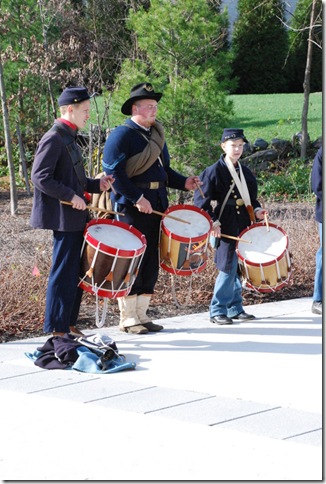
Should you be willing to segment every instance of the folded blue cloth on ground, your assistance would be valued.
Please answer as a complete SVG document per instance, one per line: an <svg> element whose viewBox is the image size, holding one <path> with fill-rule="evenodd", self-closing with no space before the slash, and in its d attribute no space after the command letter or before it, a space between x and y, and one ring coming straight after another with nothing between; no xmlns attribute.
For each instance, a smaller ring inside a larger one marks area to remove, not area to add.
<svg viewBox="0 0 326 484"><path fill-rule="evenodd" d="M24 352L25 356L32 360L39 367L49 369L72 369L78 371L89 373L97 373L101 374L106 373L113 373L125 370L135 369L137 363L133 362L127 362L125 356L117 354L114 358L108 361L105 361L105 368L103 368L100 357L87 347L82 345L76 347L76 354L77 356L74 362L63 364L57 360L53 352L48 355L38 349L32 353ZM47 361L44 360L48 357Z"/></svg>
<svg viewBox="0 0 326 484"><path fill-rule="evenodd" d="M107 369L102 369L98 363L99 357L94 353L86 347L81 346L77 348L78 358L74 364L73 363L72 369L77 370L82 372L93 373L112 373L124 370L131 369L135 369L137 363L133 362L126 362L125 357L120 355L115 357L107 363Z"/></svg>

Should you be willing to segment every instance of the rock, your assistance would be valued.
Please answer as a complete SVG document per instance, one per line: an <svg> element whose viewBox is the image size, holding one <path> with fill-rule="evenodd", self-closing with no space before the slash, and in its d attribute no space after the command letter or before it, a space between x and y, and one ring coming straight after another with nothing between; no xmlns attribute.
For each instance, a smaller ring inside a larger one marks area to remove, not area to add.
<svg viewBox="0 0 326 484"><path fill-rule="evenodd" d="M253 149L254 147L255 151L260 150L266 150L268 147L269 143L265 140L261 138L257 138L254 142L253 145Z"/></svg>

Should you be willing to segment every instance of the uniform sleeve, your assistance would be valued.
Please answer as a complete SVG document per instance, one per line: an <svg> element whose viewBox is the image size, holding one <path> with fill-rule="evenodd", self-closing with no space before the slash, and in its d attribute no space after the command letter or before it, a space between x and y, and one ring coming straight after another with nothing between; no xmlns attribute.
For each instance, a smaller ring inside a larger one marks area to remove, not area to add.
<svg viewBox="0 0 326 484"><path fill-rule="evenodd" d="M207 168L198 176L203 183L201 188L204 195L204 199L199 190L195 190L194 195L194 205L206 211L211 217L215 221L216 217L214 215L213 209L211 203L211 201L217 200L216 199L215 189L216 185L216 175L211 171L213 170Z"/></svg>
<svg viewBox="0 0 326 484"><path fill-rule="evenodd" d="M126 163L130 156L129 149L131 135L129 128L123 129L122 127L118 127L109 135L104 146L102 166L107 175L114 175L115 180L114 186L116 191L122 195L134 204L135 204L142 194L142 191L128 178L126 171Z"/></svg>
<svg viewBox="0 0 326 484"><path fill-rule="evenodd" d="M311 179L311 184L312 190L319 199L322 200L322 146L318 151L314 159L312 168Z"/></svg>
<svg viewBox="0 0 326 484"><path fill-rule="evenodd" d="M62 156L62 152L65 148L58 134L53 136L45 136L40 142L36 152L31 174L31 180L34 186L43 193L54 198L70 201L73 197L75 193L71 188L65 185L54 176L60 159Z"/></svg>

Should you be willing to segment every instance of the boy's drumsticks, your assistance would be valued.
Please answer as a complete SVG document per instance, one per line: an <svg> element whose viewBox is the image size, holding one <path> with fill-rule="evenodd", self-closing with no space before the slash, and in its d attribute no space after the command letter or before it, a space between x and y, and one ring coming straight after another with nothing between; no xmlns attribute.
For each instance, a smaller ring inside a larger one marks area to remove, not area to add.
<svg viewBox="0 0 326 484"><path fill-rule="evenodd" d="M270 231L268 221L268 217L266 211L264 214L264 218L267 230L268 231ZM265 204L263 200L262 201L262 207L265 211Z"/></svg>
<svg viewBox="0 0 326 484"><path fill-rule="evenodd" d="M123 213L118 212L110 210L97 207L89 205L88 205L85 207L89 210L91 210L99 212L114 214L124 216L126 215ZM72 202L60 201L61 204L68 205L73 205Z"/></svg>
<svg viewBox="0 0 326 484"><path fill-rule="evenodd" d="M235 240L242 242L248 243L252 243L253 242L237 237L224 234L221 234L221 237L223 237Z"/></svg>

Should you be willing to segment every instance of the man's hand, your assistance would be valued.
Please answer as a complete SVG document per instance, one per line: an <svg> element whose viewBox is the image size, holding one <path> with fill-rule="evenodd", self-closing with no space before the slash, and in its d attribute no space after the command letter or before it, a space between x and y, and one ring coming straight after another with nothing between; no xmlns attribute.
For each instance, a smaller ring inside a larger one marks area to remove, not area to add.
<svg viewBox="0 0 326 484"><path fill-rule="evenodd" d="M114 183L115 179L112 175L105 175L107 176L103 176L100 180L100 189L103 193L103 191L107 191L111 186Z"/></svg>
<svg viewBox="0 0 326 484"><path fill-rule="evenodd" d="M185 184L185 189L188 190L195 190L199 186L203 185L203 183L198 176L191 176L187 178Z"/></svg>
<svg viewBox="0 0 326 484"><path fill-rule="evenodd" d="M82 198L75 194L72 199L71 201L72 205L72 208L80 210L85 210L87 207L85 202Z"/></svg>
<svg viewBox="0 0 326 484"><path fill-rule="evenodd" d="M153 210L150 202L144 197L142 197L135 205L139 211L140 212L144 213L151 214Z"/></svg>

